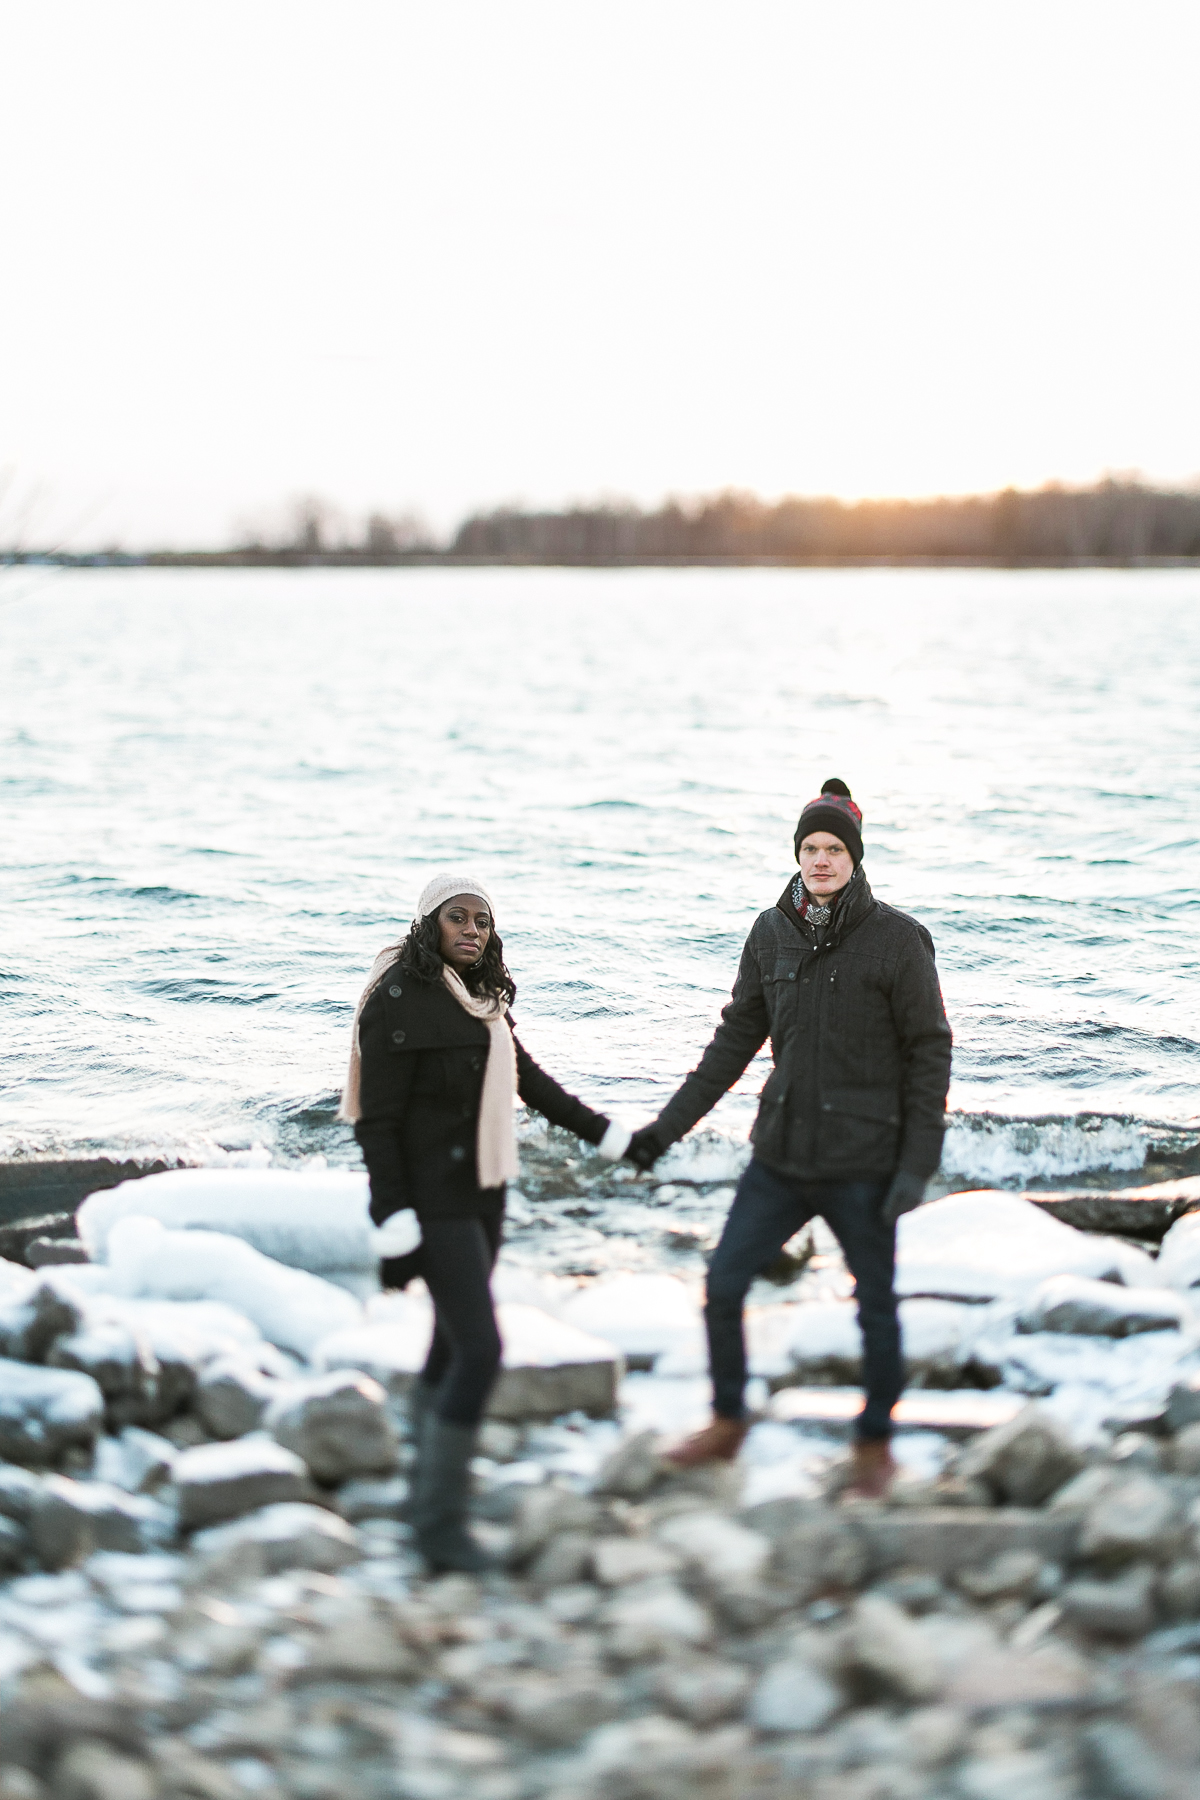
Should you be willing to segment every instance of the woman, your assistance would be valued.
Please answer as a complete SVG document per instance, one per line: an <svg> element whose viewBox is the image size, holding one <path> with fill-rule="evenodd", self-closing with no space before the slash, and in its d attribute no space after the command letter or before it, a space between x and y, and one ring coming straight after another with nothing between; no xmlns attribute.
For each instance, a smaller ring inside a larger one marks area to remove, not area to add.
<svg viewBox="0 0 1200 1800"><path fill-rule="evenodd" d="M628 1146L629 1133L567 1093L533 1061L515 1036L508 1008L515 995L486 887L475 877L445 873L427 883L407 937L378 956L357 1012L342 1117L352 1121L370 1174L370 1214L378 1226L404 1207L416 1211L422 1242L412 1255L381 1265L384 1286L401 1286L419 1272L434 1302L435 1329L424 1371L414 1385L411 1413L418 1452L409 1513L421 1552L432 1569L476 1572L487 1560L464 1526L470 1467L478 1426L500 1364L501 1348L489 1280L500 1243L506 1184L517 1175L513 1095L616 1160Z"/></svg>

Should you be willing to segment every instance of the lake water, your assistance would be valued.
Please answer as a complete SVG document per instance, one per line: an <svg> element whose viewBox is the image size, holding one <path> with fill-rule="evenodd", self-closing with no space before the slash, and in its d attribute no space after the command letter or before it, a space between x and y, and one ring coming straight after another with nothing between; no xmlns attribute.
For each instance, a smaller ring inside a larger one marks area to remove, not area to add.
<svg viewBox="0 0 1200 1800"><path fill-rule="evenodd" d="M1094 1179L1200 1168L1200 900L1200 574L1189 571L423 570L358 572L10 572L0 586L2 1156L159 1152L204 1161L357 1157L334 1113L354 1003L375 951L404 932L426 876L448 865L478 868L493 888L527 1046L565 1084L632 1123L657 1110L707 1042L749 926L794 871L790 838L800 806L833 773L847 779L864 810L867 873L878 895L920 916L934 934L957 1049L944 1179L958 1185ZM710 1117L708 1173L720 1175L720 1142L744 1140L764 1070L759 1063Z"/></svg>

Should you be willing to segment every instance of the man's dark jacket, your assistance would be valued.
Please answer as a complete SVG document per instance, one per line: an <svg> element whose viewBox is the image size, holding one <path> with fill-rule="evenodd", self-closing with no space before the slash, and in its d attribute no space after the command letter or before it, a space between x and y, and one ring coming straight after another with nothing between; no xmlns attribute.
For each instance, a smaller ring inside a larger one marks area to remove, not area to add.
<svg viewBox="0 0 1200 1800"><path fill-rule="evenodd" d="M900 1168L927 1179L939 1165L951 1058L951 1032L944 1012L930 933L915 920L874 898L860 867L840 898L823 941L793 906L790 884L773 908L761 914L749 933L731 998L705 1055L654 1123L655 1135L665 1146L683 1136L739 1078L769 1035L775 1066L763 1089L752 1139L757 1159L791 1176L814 1179L886 1176Z"/></svg>
<svg viewBox="0 0 1200 1800"><path fill-rule="evenodd" d="M354 1130L370 1175L370 1214L378 1224L403 1207L414 1207L419 1216L476 1216L493 1209L503 1197L503 1189L480 1189L476 1174L477 1123L489 1045L488 1026L464 1011L442 982L430 983L397 966L386 972L363 1008L359 1026L361 1062L361 1116ZM529 1055L514 1034L519 1096L530 1107L594 1145L602 1140L609 1121L561 1088Z"/></svg>

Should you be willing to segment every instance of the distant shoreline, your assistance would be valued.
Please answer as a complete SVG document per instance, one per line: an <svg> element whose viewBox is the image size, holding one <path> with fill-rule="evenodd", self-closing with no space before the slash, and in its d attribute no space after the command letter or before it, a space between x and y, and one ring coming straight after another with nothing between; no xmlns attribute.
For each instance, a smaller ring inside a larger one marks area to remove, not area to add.
<svg viewBox="0 0 1200 1800"><path fill-rule="evenodd" d="M680 568L898 568L1032 570L1102 569L1200 569L1200 555L1031 556L902 554L742 555L583 556L514 554L476 555L428 550L382 554L350 550L318 552L284 550L254 551L190 551L53 553L21 552L0 554L0 571L7 567L53 567L71 569L147 568L190 569L384 569L440 567L459 568L534 568L661 569Z"/></svg>

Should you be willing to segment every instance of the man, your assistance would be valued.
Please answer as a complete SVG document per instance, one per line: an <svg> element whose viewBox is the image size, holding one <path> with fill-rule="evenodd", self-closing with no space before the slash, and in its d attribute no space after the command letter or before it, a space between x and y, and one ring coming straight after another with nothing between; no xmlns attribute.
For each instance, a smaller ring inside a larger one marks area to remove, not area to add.
<svg viewBox="0 0 1200 1800"><path fill-rule="evenodd" d="M708 1273L705 1313L714 1396L714 1421L670 1454L678 1465L734 1459L746 1434L743 1304L753 1280L797 1230L819 1213L835 1232L855 1281L864 1352L865 1402L857 1423L851 1492L863 1498L884 1494L895 1470L890 1451L891 1414L904 1383L894 1278L895 1230L899 1216L919 1204L940 1159L952 1046L929 933L920 923L873 898L862 867L862 815L844 782L832 778L801 813L794 841L800 873L750 930L729 1004L707 1050L655 1121L634 1134L627 1154L644 1170L690 1129L740 1077L769 1034L775 1066L763 1089L753 1135L754 1157L743 1176Z"/></svg>

